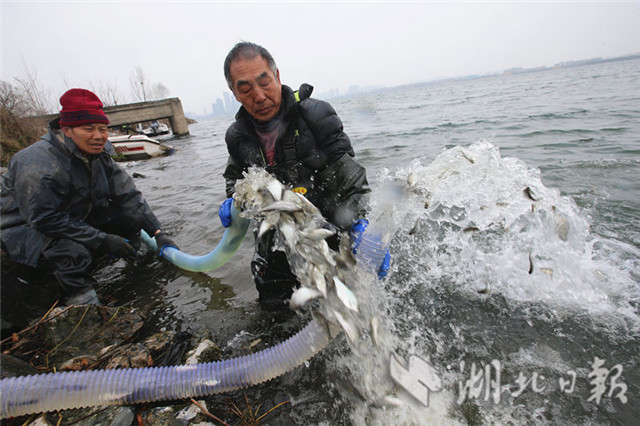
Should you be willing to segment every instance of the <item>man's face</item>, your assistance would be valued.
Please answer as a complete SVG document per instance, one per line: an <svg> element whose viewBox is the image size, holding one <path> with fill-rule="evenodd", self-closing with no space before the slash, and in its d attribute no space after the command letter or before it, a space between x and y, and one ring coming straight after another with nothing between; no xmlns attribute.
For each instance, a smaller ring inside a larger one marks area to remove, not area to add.
<svg viewBox="0 0 640 426"><path fill-rule="evenodd" d="M81 151L87 154L95 155L100 154L103 150L108 138L108 128L106 124L98 123L88 124L72 127L61 127L66 137L70 137Z"/></svg>
<svg viewBox="0 0 640 426"><path fill-rule="evenodd" d="M281 84L279 76L279 70L275 75L264 58L259 55L252 59L247 59L241 58L230 63L230 74L232 82L232 90L236 99L240 102L253 118L262 122L267 121L275 117L279 110L282 96L281 89Z"/></svg>

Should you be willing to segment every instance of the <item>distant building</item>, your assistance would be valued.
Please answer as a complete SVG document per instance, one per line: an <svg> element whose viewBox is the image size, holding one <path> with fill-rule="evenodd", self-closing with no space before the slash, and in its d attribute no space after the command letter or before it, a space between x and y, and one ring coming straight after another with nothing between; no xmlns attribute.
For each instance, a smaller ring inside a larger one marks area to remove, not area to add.
<svg viewBox="0 0 640 426"><path fill-rule="evenodd" d="M213 104L212 105L212 115L215 116L221 116L226 114L225 107L223 102L221 98L217 98L215 103Z"/></svg>
<svg viewBox="0 0 640 426"><path fill-rule="evenodd" d="M225 111L226 113L231 114L235 114L239 108L240 107L240 103L228 92L224 92L223 94L225 106L224 105Z"/></svg>

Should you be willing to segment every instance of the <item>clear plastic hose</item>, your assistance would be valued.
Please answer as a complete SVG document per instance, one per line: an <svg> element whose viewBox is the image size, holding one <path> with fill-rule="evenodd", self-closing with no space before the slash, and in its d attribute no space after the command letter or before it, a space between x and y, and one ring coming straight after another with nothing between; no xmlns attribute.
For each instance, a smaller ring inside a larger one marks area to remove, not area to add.
<svg viewBox="0 0 640 426"><path fill-rule="evenodd" d="M281 375L302 364L326 347L332 337L324 320L314 319L296 335L277 345L254 354L212 363L180 366L67 372L7 378L0 380L0 418L14 417L34 413L102 405L131 404L164 400L182 399L232 391L265 382ZM216 268L228 260L240 244L249 224L249 220L241 218L233 207L233 225L225 231L223 238L214 251L204 256L191 256L173 248L165 249L163 255L179 267L194 271L204 271ZM369 228L363 236L360 250L356 257L361 265L368 265L375 270L379 268L388 247L388 238L373 237L374 233ZM152 247L156 248L155 241L146 237Z"/></svg>
<svg viewBox="0 0 640 426"><path fill-rule="evenodd" d="M52 373L3 379L0 383L1 418L6 418L47 411L102 405L131 404L155 401L182 399L232 391L265 382L283 374L302 364L323 349L331 339L326 323L314 319L296 335L277 345L254 354L217 362L193 365L131 369L121 369Z"/></svg>

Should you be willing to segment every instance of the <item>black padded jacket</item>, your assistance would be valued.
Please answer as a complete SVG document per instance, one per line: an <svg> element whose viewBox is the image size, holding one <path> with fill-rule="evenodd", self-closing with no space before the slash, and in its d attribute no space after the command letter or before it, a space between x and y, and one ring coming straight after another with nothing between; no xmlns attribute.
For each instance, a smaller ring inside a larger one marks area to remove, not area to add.
<svg viewBox="0 0 640 426"><path fill-rule="evenodd" d="M236 121L227 129L226 140L229 156L224 176L226 180L226 191L228 198L233 195L236 181L243 178L243 172L252 166L264 167L286 185L305 195L321 212L326 219L342 230L348 230L354 221L366 215L366 194L370 192L364 168L353 159L355 155L348 136L344 133L342 122L329 103L309 97L313 88L304 83L296 93L283 84L281 109L278 118L282 121L276 144L275 165L267 166L261 143L254 129L253 120L242 106L236 116Z"/></svg>
<svg viewBox="0 0 640 426"><path fill-rule="evenodd" d="M62 238L74 240L94 250L98 248L107 235L98 228L117 216L125 218L151 235L161 226L159 222L127 173L115 163L106 150L88 160L72 141L61 133L57 119L50 124L50 131L38 142L16 153L10 161L7 173L2 177L0 202L1 210L0 222L2 245L13 261L36 267L42 251L51 240Z"/></svg>

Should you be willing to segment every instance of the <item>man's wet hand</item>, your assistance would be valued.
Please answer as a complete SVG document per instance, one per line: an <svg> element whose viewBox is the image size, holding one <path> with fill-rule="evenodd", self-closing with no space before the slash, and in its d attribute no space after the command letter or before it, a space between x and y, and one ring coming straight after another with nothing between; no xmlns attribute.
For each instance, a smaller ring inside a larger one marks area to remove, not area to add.
<svg viewBox="0 0 640 426"><path fill-rule="evenodd" d="M136 254L136 250L122 237L118 235L112 234L107 234L100 246L100 249L115 257L134 257Z"/></svg>
<svg viewBox="0 0 640 426"><path fill-rule="evenodd" d="M158 232L155 236L156 243L158 248L158 250L161 254L166 247L171 247L176 248L178 251L179 249L178 247L172 239L163 232Z"/></svg>

